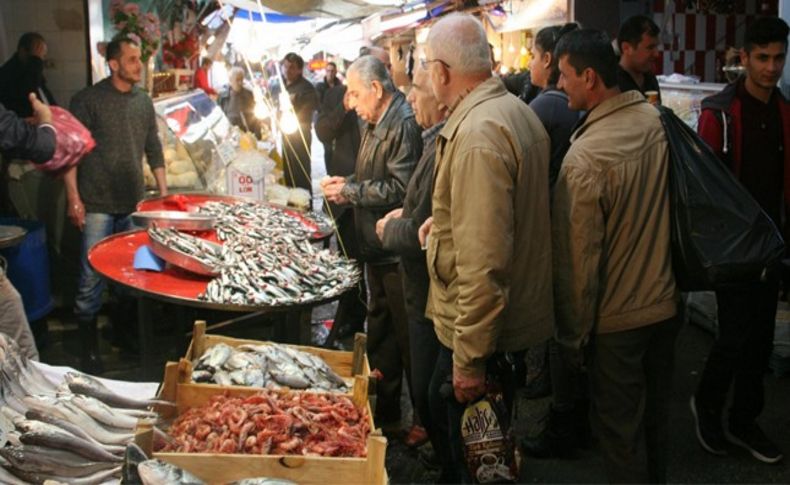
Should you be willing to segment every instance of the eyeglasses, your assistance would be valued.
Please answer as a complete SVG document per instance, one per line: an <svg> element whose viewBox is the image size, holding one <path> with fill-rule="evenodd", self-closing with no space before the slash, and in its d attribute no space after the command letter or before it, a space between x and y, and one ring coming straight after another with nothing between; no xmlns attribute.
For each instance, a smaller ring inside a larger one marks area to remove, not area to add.
<svg viewBox="0 0 790 485"><path fill-rule="evenodd" d="M445 68L450 69L451 67L448 63L440 59L426 59L422 58L424 59L420 59L421 66L423 69L427 69L427 65L430 63L434 62L438 62L442 64Z"/></svg>

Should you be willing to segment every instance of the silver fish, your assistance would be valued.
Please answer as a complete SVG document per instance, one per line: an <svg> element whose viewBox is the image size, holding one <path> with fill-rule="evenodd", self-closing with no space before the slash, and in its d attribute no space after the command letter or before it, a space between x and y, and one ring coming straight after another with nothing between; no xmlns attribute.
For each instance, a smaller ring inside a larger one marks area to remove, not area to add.
<svg viewBox="0 0 790 485"><path fill-rule="evenodd" d="M39 473L32 473L14 469L14 473L30 483L41 483L46 484L50 483L76 485L98 485L103 483L120 472L121 466L99 471L87 476L79 477L68 477Z"/></svg>
<svg viewBox="0 0 790 485"><path fill-rule="evenodd" d="M31 483L20 479L7 470L4 466L0 466L0 483L7 485L28 485Z"/></svg>
<svg viewBox="0 0 790 485"><path fill-rule="evenodd" d="M138 473L144 485L204 485L204 482L186 471L176 466L157 459L153 459L142 462L138 466Z"/></svg>
<svg viewBox="0 0 790 485"><path fill-rule="evenodd" d="M261 477L262 478L251 478L240 480L226 484L229 485L297 485L296 482L291 481L286 479Z"/></svg>
<svg viewBox="0 0 790 485"><path fill-rule="evenodd" d="M24 445L20 447L15 446L0 448L0 455L15 469L27 472L68 477L82 477L90 475L102 470L113 468L118 465L110 462L94 462L88 461L83 457L67 451L41 447Z"/></svg>
<svg viewBox="0 0 790 485"><path fill-rule="evenodd" d="M76 436L66 431L51 425L35 421L26 421L19 427L23 433L20 438L21 442L27 445L36 445L70 451L87 458L97 461L120 461L120 459L94 443Z"/></svg>
<svg viewBox="0 0 790 485"><path fill-rule="evenodd" d="M68 387L74 394L81 394L93 397L111 406L123 408L144 409L156 405L175 407L175 403L156 399L140 400L129 398L116 394L95 378L86 374L70 372L65 375L65 377Z"/></svg>
<svg viewBox="0 0 790 485"><path fill-rule="evenodd" d="M122 429L135 429L137 425L138 420L131 416L122 413L116 412L102 402L89 396L75 395L71 401L79 408L99 422Z"/></svg>

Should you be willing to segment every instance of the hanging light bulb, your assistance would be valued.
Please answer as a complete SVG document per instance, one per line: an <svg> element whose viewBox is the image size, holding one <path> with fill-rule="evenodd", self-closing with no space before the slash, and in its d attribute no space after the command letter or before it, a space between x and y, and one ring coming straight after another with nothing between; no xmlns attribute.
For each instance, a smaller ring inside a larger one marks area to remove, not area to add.
<svg viewBox="0 0 790 485"><path fill-rule="evenodd" d="M500 60L502 56L502 51L501 47L497 46L495 46L493 50L494 55L495 59Z"/></svg>
<svg viewBox="0 0 790 485"><path fill-rule="evenodd" d="M526 46L522 45L521 49L520 50L520 55L522 56L526 56L528 52Z"/></svg>
<svg viewBox="0 0 790 485"><path fill-rule="evenodd" d="M254 116L259 119L264 119L269 117L270 111L268 105L264 101L260 100L255 103L254 110Z"/></svg>
<svg viewBox="0 0 790 485"><path fill-rule="evenodd" d="M515 48L512 42L509 44L508 51L511 54L515 52Z"/></svg>
<svg viewBox="0 0 790 485"><path fill-rule="evenodd" d="M298 120L293 110L294 109L287 109L281 114L280 123L280 127L283 133L289 135L294 133L298 130L299 126Z"/></svg>

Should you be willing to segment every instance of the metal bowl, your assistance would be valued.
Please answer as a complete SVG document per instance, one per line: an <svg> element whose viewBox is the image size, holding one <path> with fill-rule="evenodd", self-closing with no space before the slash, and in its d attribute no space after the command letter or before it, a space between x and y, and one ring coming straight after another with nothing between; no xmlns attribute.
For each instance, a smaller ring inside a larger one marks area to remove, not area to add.
<svg viewBox="0 0 790 485"><path fill-rule="evenodd" d="M166 228L172 228L184 231L201 231L214 229L215 217L210 215L193 213L178 211L140 211L132 213L132 219L135 225L145 228L153 227Z"/></svg>
<svg viewBox="0 0 790 485"><path fill-rule="evenodd" d="M220 269L206 264L192 256L175 249L168 247L156 239L149 236L150 246L154 254L172 265L200 275L214 277L219 275ZM208 241L203 242L217 247L221 247L219 244Z"/></svg>
<svg viewBox="0 0 790 485"><path fill-rule="evenodd" d="M4 225L0 225L0 249L14 246L22 242L27 234L27 230L21 227L12 225L8 226Z"/></svg>

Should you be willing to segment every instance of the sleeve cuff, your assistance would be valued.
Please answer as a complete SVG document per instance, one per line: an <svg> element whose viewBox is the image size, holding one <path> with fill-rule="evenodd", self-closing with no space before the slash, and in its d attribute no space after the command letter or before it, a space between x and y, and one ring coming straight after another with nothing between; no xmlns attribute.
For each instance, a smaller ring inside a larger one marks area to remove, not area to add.
<svg viewBox="0 0 790 485"><path fill-rule="evenodd" d="M48 128L52 130L52 131L56 133L57 131L53 125L49 123L43 123L38 125L38 128Z"/></svg>

